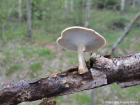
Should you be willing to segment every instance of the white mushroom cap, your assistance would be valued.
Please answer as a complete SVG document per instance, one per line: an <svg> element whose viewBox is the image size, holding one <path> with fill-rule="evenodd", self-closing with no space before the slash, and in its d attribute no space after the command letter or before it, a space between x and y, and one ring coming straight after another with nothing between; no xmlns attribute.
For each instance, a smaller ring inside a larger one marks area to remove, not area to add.
<svg viewBox="0 0 140 105"><path fill-rule="evenodd" d="M105 41L104 37L103 37L98 33L95 31L91 29L86 28L78 26L74 26L72 27L66 28L66 29L62 31L61 35L62 36L58 38L57 41L58 45L59 45L65 49L70 50L76 52L77 52L77 47L78 43L82 42L83 43L84 43L86 47L85 52L93 51L94 50L98 49L104 45L105 45L106 41Z"/></svg>

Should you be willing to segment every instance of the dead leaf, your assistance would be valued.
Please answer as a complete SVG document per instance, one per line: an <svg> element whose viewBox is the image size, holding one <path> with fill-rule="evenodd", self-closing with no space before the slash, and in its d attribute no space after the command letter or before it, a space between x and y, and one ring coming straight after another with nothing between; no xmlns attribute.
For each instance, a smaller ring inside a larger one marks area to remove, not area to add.
<svg viewBox="0 0 140 105"><path fill-rule="evenodd" d="M48 99L46 98L44 99L43 100L39 105L56 105L56 101L48 101Z"/></svg>

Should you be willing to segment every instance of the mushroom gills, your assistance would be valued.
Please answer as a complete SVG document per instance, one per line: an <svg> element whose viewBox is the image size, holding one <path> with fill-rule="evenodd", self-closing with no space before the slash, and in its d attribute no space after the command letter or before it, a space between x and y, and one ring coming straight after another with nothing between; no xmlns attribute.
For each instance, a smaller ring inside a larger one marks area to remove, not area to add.
<svg viewBox="0 0 140 105"><path fill-rule="evenodd" d="M86 46L85 48L85 44L81 42L77 44L79 45L77 47L78 57L78 66L79 64L78 68L78 72L79 74L83 74L87 72L88 72L88 68L86 67L85 56L85 51L84 53Z"/></svg>

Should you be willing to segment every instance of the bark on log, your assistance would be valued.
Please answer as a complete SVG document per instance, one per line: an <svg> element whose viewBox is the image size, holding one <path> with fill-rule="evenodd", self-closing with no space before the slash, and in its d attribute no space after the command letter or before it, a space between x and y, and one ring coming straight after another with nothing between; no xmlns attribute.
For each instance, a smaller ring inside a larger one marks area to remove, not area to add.
<svg viewBox="0 0 140 105"><path fill-rule="evenodd" d="M112 59L109 58L109 56L101 56L94 53L91 56L90 60L87 62L87 66L89 70L89 72L85 74L79 75L78 72L78 68L73 68L61 73L54 73L50 76L49 77L36 79L30 80L23 80L16 82L12 83L4 84L0 87L0 105L15 105L22 102L29 101L33 101L41 99L46 97L48 99L57 97L58 96L66 95L75 93L81 91L95 88L110 84L115 82L122 88L140 84L140 53L135 54L133 55L129 55L125 57L120 57Z"/></svg>

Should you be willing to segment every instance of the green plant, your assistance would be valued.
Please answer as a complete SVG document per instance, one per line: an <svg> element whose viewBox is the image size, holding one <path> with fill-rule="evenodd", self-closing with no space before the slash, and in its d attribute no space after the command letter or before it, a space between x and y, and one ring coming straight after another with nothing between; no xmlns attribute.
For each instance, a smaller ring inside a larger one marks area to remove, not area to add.
<svg viewBox="0 0 140 105"><path fill-rule="evenodd" d="M35 63L31 65L30 68L31 70L36 71L43 69L42 68L42 64L40 63Z"/></svg>
<svg viewBox="0 0 140 105"><path fill-rule="evenodd" d="M20 65L13 65L11 66L9 67L11 68L6 69L6 75L8 76L12 73L20 69L22 69L22 66Z"/></svg>
<svg viewBox="0 0 140 105"><path fill-rule="evenodd" d="M97 8L102 9L104 8L113 9L114 6L118 6L118 2L115 0L96 0L96 2L95 2L97 6Z"/></svg>
<svg viewBox="0 0 140 105"><path fill-rule="evenodd" d="M33 78L36 76L39 76L38 71L42 70L42 63L40 61L39 63L35 63L31 65L30 66L31 71L30 72L30 77Z"/></svg>
<svg viewBox="0 0 140 105"><path fill-rule="evenodd" d="M124 29L125 26L128 21L127 19L123 17L119 17L118 19L114 20L112 20L114 21L109 24L109 28L113 30L120 29Z"/></svg>

